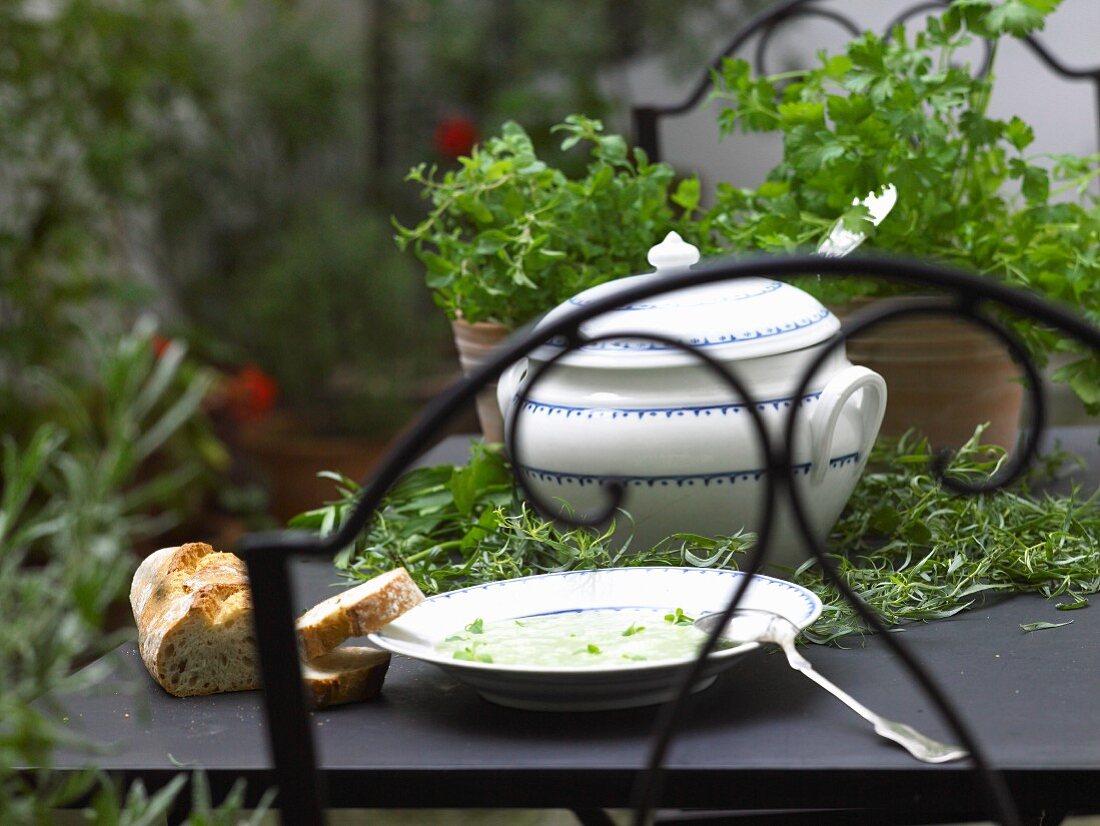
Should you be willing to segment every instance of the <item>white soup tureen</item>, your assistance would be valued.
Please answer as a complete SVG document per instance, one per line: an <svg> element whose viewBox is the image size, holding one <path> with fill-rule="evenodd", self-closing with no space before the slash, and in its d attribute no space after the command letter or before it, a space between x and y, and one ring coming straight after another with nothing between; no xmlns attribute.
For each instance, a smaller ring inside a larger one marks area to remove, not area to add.
<svg viewBox="0 0 1100 826"><path fill-rule="evenodd" d="M792 455L794 474L815 533L822 539L835 522L855 487L881 423L886 401L886 385L878 373L849 363L842 345L833 350L799 399L793 396L805 371L841 326L837 318L809 294L783 282L762 278L744 278L663 293L590 319L579 327L584 339L607 336L566 354L540 377L518 410L519 390L566 346L553 340L506 370L498 386L498 398L509 434L522 416L512 462L543 503L559 503L582 515L604 512L609 499L605 486L614 481L626 489L621 506L631 518L618 518L616 538L636 549L654 544L675 533L722 535L758 530L764 496L765 458L747 406L755 405L772 440L780 440L793 409L799 410ZM539 325L545 325L589 302L697 262L699 252L672 233L648 254L656 272L613 281L585 291L550 312ZM768 560L772 565L795 566L806 559L788 504L779 501ZM659 341L625 336L642 331L690 345L715 359L740 380L751 398L733 398L731 388L691 354Z"/></svg>

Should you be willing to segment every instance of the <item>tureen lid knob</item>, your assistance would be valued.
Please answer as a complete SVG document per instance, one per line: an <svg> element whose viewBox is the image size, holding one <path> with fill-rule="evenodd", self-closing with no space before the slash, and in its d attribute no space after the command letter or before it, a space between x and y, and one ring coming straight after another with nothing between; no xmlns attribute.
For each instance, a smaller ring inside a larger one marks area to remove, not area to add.
<svg viewBox="0 0 1100 826"><path fill-rule="evenodd" d="M690 266L700 260L700 253L697 247L684 241L676 231L670 231L662 242L650 248L647 255L648 262L658 270Z"/></svg>

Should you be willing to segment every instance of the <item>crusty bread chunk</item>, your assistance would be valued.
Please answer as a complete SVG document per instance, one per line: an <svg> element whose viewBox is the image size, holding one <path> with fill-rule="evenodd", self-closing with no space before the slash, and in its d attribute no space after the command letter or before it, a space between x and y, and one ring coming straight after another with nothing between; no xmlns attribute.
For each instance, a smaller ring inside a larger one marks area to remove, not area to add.
<svg viewBox="0 0 1100 826"><path fill-rule="evenodd" d="M169 693L182 697L259 688L252 606L245 565L234 554L217 552L204 542L157 550L141 563L131 584L130 600L138 630L138 649L151 676ZM379 577L380 585L370 588L375 579L318 605L335 605L317 614L308 611L302 619L315 615L308 627L312 632L310 650L318 653L302 666L306 688L316 707L367 699L379 694L389 661L389 653L368 647L350 647L327 653L350 635L359 635L364 622L377 630L424 597L403 569ZM340 600L353 592L359 592L358 600ZM348 621L341 619L348 612L360 618ZM335 628L350 628L343 636Z"/></svg>
<svg viewBox="0 0 1100 826"><path fill-rule="evenodd" d="M215 552L208 544L190 543L180 547L160 549L148 557L139 566L132 583L130 599L138 630L138 640L141 657L153 678L172 695L187 696L258 688L251 603L244 563L233 554Z"/></svg>
<svg viewBox="0 0 1100 826"><path fill-rule="evenodd" d="M303 678L314 708L318 708L370 699L380 693L390 660L389 652L366 646L348 646L338 648L313 660L302 664Z"/></svg>
<svg viewBox="0 0 1100 826"><path fill-rule="evenodd" d="M302 615L297 622L302 658L308 661L328 652L350 637L362 636L375 632L424 600L424 595L402 567L383 574L323 601Z"/></svg>

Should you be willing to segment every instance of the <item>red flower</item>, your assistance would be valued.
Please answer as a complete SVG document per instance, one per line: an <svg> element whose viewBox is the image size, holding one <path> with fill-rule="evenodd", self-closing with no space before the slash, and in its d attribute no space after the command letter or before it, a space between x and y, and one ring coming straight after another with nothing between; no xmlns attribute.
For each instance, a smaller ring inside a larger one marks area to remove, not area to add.
<svg viewBox="0 0 1100 826"><path fill-rule="evenodd" d="M441 155L447 158L454 159L465 155L469 155L478 139L477 129L474 123L468 118L457 116L442 120L437 126L434 132L433 141L436 151Z"/></svg>
<svg viewBox="0 0 1100 826"><path fill-rule="evenodd" d="M151 345L156 359L162 358L166 350L173 344L172 340L158 334L153 334L151 341Z"/></svg>
<svg viewBox="0 0 1100 826"><path fill-rule="evenodd" d="M230 415L238 422L255 422L265 417L273 409L278 392L278 388L275 380L254 364L246 364L233 376L228 379L225 390Z"/></svg>

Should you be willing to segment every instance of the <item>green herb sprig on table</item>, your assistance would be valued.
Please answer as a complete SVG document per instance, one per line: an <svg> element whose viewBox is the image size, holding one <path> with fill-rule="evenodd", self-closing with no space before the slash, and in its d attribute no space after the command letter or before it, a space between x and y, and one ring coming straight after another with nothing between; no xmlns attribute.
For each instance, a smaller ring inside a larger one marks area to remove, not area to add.
<svg viewBox="0 0 1100 826"><path fill-rule="evenodd" d="M751 546L752 534L715 539L684 534L671 537L652 549L614 549L608 541L615 527L602 531L584 528L565 530L538 516L517 498L511 472L499 446L474 443L470 460L464 467L438 466L412 470L393 487L379 513L359 539L335 558L336 569L351 578L365 579L397 566L404 566L425 593L432 594L477 584L555 571L630 566L665 565L735 567L734 558ZM326 533L338 526L353 506L359 486L339 474L326 474L338 483L342 499L292 519L291 526Z"/></svg>
<svg viewBox="0 0 1100 826"><path fill-rule="evenodd" d="M1083 608L1089 603L1085 595L1100 591L1100 492L1059 495L1032 492L1026 487L988 495L961 498L942 488L932 474L932 452L925 440L910 436L877 445L862 479L830 537L831 558L844 579L888 626L946 618L976 605L989 595L1031 592L1067 599L1058 608ZM498 449L477 444L467 466L441 466L412 471L398 483L363 536L335 560L339 572L361 580L401 564L428 594L476 584L553 571L643 565L679 565L733 569L742 567L754 536L713 537L679 534L650 549L614 549L609 542L610 533L587 529L563 530L537 516L517 499L507 463ZM826 608L806 638L824 644L867 628L818 568L807 563L790 577L819 595ZM1006 456L1002 448L980 444L980 430L953 458L949 472L961 477L982 478L994 472ZM343 499L293 519L292 526L327 531L334 529L354 504L355 484L342 479ZM1053 457L1035 472L1044 476L1061 464L1064 457ZM688 620L679 608L669 621Z"/></svg>
<svg viewBox="0 0 1100 826"><path fill-rule="evenodd" d="M1100 490L1087 495L1076 489L1065 495L1034 493L1026 487L987 495L959 497L943 489L931 472L932 455L927 442L909 435L892 444L879 445L869 463L879 469L866 472L831 535L832 560L845 580L888 626L945 618L980 603L985 595L1032 592L1086 604L1083 595L1100 591ZM807 635L818 643L865 630L862 621L817 568L803 565L794 579L817 593L825 604L824 614ZM979 444L980 431L955 455L950 473L973 480L989 477L1006 458L1003 448ZM1060 462L1054 457L1035 472L1042 477Z"/></svg>
<svg viewBox="0 0 1100 826"><path fill-rule="evenodd" d="M1034 129L1018 117L995 119L986 114L996 78L998 43L1039 30L1059 0L1009 0L1003 3L957 0L940 15L927 18L927 30L911 34L898 25L888 37L867 33L852 40L841 54L822 55L816 68L755 77L745 60L727 60L715 77L715 98L726 106L719 112L719 130L778 134L783 142L783 159L756 189L720 184L714 206L701 218L701 235L711 253L752 250L789 252L818 244L841 214L849 228L869 234L868 246L961 267L1068 304L1100 324L1100 207L1088 187L1100 173L1100 156L1039 155L1031 151ZM1092 412L1100 412L1100 361L1083 347L1036 324L1020 322L1013 325L1040 360L1053 349L1074 352L1081 356L1060 370L1059 378L1070 385ZM859 295L890 295L904 288L887 281L801 279L799 286L836 305ZM866 207L852 205L852 199L894 182L900 197L889 218L875 228L868 223ZM981 38L991 42L989 72L962 63L962 49ZM1072 201L1056 197L1075 192Z"/></svg>

